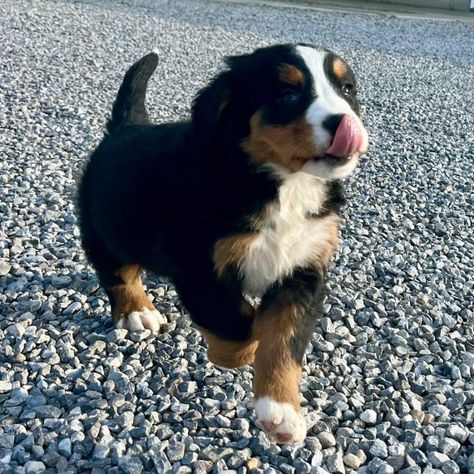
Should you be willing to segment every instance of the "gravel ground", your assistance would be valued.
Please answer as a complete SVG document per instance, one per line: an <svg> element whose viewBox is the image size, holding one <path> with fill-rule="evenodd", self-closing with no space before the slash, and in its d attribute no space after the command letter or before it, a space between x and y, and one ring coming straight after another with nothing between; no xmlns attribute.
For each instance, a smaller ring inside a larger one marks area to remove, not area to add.
<svg viewBox="0 0 474 474"><path fill-rule="evenodd" d="M474 23L415 20L273 8L214 4L203 1L78 1L0 0L0 257L0 473L72 472L113 473L165 472L345 473L474 473L474 429L473 238ZM186 116L192 96L218 68L223 55L249 51L256 46L285 41L303 41L330 46L350 61L359 75L366 122L371 135L371 150L347 185L350 203L345 212L344 241L332 267L324 317L308 348L302 392L311 428L303 446L277 446L254 427L251 393L251 370L223 371L207 363L201 336L190 327L170 282L151 277L146 281L156 305L169 320L170 332L156 337L148 332L132 334L112 329L107 302L80 249L72 199L79 170L101 136L104 123L124 71L135 60L156 45L161 49L161 65L151 84L149 102L153 117L166 121Z"/></svg>

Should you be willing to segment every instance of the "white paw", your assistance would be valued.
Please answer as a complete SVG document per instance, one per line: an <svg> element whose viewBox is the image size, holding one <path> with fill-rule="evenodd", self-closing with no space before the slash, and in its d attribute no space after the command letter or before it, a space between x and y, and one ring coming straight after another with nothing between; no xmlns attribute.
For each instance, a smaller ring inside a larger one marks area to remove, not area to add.
<svg viewBox="0 0 474 474"><path fill-rule="evenodd" d="M158 332L162 326L166 325L166 320L160 313L158 310L150 310L145 308L141 311L135 311L130 313L125 317L120 318L115 325L117 329L126 329L130 331L139 331L147 329Z"/></svg>
<svg viewBox="0 0 474 474"><path fill-rule="evenodd" d="M256 425L274 438L280 443L295 443L303 441L307 433L306 423L301 413L297 412L293 406L287 403L279 403L269 397L261 397L255 401L256 419Z"/></svg>

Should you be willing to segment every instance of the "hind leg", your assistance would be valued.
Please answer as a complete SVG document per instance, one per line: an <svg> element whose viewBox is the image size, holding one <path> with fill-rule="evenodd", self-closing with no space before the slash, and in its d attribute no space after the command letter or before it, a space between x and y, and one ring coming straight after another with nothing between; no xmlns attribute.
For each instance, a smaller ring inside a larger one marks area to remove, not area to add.
<svg viewBox="0 0 474 474"><path fill-rule="evenodd" d="M94 230L84 218L81 225L83 247L89 260L96 270L101 284L108 295L112 310L112 314L115 326L133 331L147 329L158 331L163 328L166 322L162 315L157 311L145 294L141 279L141 266L133 264L125 265L111 255L107 248L98 237Z"/></svg>
<svg viewBox="0 0 474 474"><path fill-rule="evenodd" d="M107 288L112 307L112 314L116 328L121 328L136 331L147 329L159 332L167 322L146 296L141 279L141 267L138 265L125 265L118 269L115 274L118 278L118 283Z"/></svg>

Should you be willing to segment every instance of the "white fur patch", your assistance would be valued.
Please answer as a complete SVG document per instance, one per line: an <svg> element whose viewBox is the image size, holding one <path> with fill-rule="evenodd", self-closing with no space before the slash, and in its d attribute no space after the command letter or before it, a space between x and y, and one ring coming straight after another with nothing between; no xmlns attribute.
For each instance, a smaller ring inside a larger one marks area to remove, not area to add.
<svg viewBox="0 0 474 474"><path fill-rule="evenodd" d="M327 150L331 144L332 136L323 123L329 116L339 114L349 114L359 124L363 134L363 140L361 149L342 165L333 164L327 160L308 161L303 167L303 171L328 180L346 177L352 172L357 164L359 154L365 152L368 146L368 138L367 133L360 119L350 106L336 91L326 76L324 69L324 60L328 52L305 46L298 46L297 49L312 75L315 86L317 96L306 112L306 121L312 125L315 143L320 150Z"/></svg>
<svg viewBox="0 0 474 474"><path fill-rule="evenodd" d="M341 179L351 174L358 164L359 153L356 153L343 164L335 164L331 162L331 159L314 160L310 160L305 163L301 169L304 172L320 177L321 179L328 180Z"/></svg>
<svg viewBox="0 0 474 474"><path fill-rule="evenodd" d="M279 403L269 397L261 397L255 401L256 419L256 423L259 428L263 429L269 434L281 442L288 443L295 443L303 441L306 435L306 423L302 414L296 411L293 406L287 403ZM270 429L268 431L265 426Z"/></svg>
<svg viewBox="0 0 474 474"><path fill-rule="evenodd" d="M308 219L306 214L320 212L326 193L326 184L321 180L307 173L298 172L291 174L286 174L284 181L279 190L279 202L280 206L275 208L261 228L258 236L250 245L246 256L241 265L241 271L244 278L244 284L246 291L256 296L262 295L269 286L291 274L296 267L304 267L318 255L320 249L330 238L328 226L339 221L338 216L330 215L317 219Z"/></svg>
<svg viewBox="0 0 474 474"><path fill-rule="evenodd" d="M147 329L158 332L163 324L167 324L165 319L158 310L150 310L145 308L141 311L135 311L120 319L116 323L116 329L126 329L130 331L141 331Z"/></svg>

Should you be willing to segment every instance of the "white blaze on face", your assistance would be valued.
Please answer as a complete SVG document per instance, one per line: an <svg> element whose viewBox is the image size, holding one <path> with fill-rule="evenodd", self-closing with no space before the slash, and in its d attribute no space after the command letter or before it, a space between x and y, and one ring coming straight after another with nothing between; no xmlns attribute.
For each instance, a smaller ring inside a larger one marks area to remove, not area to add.
<svg viewBox="0 0 474 474"><path fill-rule="evenodd" d="M323 124L326 119L332 115L343 114L351 115L360 126L363 134L363 143L362 150L367 147L367 134L360 119L347 102L335 90L324 70L324 61L328 53L324 51L305 46L297 46L297 51L305 62L313 78L316 98L306 111L306 119L313 129L315 144L322 156L330 146L333 137ZM325 179L335 179L344 177L351 173L357 164L357 159L351 159L341 163L332 163L326 160L309 160L301 170Z"/></svg>

